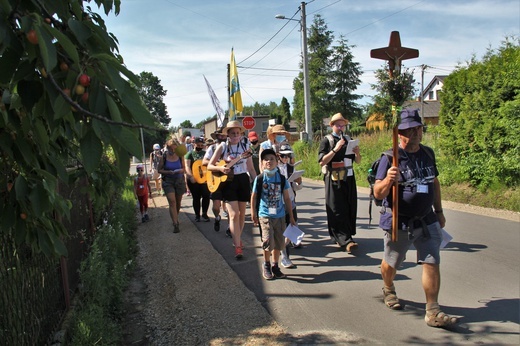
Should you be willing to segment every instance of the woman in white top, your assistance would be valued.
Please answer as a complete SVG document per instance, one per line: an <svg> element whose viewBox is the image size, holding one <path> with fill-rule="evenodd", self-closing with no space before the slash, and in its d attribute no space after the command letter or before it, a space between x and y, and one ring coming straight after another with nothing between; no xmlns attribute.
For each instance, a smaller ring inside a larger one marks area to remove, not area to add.
<svg viewBox="0 0 520 346"><path fill-rule="evenodd" d="M226 202L229 216L229 224L235 248L235 256L238 260L243 257L243 249L241 240L241 236L245 222L246 210L246 205L250 198L250 183L256 176L247 140L243 135L245 128L241 126L240 121L234 120L229 122L222 132L224 134L228 136L227 141L220 144L216 149L208 165L208 170L228 175L228 179L222 189L223 200ZM232 161L237 161L231 168L227 166ZM218 165L220 160L224 160L226 165Z"/></svg>

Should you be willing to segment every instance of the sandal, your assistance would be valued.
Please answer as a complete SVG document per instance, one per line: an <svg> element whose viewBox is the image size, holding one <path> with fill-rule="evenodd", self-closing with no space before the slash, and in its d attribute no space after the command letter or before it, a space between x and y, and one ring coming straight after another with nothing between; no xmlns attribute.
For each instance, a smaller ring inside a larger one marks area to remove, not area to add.
<svg viewBox="0 0 520 346"><path fill-rule="evenodd" d="M428 326L434 327L438 327L442 328L451 327L457 324L458 322L458 318L451 316L446 314L440 310L434 310L433 312L429 313L427 312L425 316L425 322L426 322Z"/></svg>
<svg viewBox="0 0 520 346"><path fill-rule="evenodd" d="M398 310L402 309L402 307L398 298L395 291L395 287L394 289L393 285L391 289L385 289L387 288L383 287L384 302L387 307L393 310Z"/></svg>

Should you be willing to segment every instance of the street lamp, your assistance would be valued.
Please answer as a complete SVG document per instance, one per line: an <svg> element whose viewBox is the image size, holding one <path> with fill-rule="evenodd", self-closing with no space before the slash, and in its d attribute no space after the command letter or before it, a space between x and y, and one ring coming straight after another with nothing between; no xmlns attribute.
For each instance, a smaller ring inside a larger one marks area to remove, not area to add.
<svg viewBox="0 0 520 346"><path fill-rule="evenodd" d="M302 57L304 85L304 102L305 122L305 126L306 138L301 138L307 141L313 137L311 114L310 101L310 92L309 79L307 49L307 38L306 17L305 2L301 2L300 11L301 9L301 19L299 20L287 18L283 15L276 15L275 18L279 19L292 20L300 22L301 26L302 40Z"/></svg>

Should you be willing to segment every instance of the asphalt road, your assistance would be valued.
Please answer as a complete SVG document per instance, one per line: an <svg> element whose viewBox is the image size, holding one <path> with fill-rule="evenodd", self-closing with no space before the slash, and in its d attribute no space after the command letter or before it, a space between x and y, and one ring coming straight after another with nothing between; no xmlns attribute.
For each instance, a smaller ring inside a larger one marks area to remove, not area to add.
<svg viewBox="0 0 520 346"><path fill-rule="evenodd" d="M354 256L340 251L328 236L324 206L324 191L321 183L306 181L305 186L297 195L299 227L306 233L302 248L292 249L291 258L298 267L294 269L283 269L287 279L267 281L261 275L262 256L258 229L253 227L249 217L243 234L244 260L235 260L231 240L225 236L226 222L222 222L221 232L214 232L212 223L196 223L197 227L206 237L279 324L293 335L314 333L317 344L321 334L328 344L333 338L358 343L404 344L520 344L520 274L519 267L520 233L520 220L507 220L444 208L447 221L446 229L454 238L442 251L440 303L446 313L461 316L461 324L453 331L428 327L424 321L424 295L421 285L421 266L415 264L415 250L411 250L396 278L397 293L405 307L402 311L393 311L385 307L382 302L380 268L383 247L382 232L377 226L379 217L378 208L374 206L372 226L368 224L368 196L364 188L359 195L357 242L361 245ZM192 221L191 197L183 199L183 210ZM212 220L211 205L209 214Z"/></svg>

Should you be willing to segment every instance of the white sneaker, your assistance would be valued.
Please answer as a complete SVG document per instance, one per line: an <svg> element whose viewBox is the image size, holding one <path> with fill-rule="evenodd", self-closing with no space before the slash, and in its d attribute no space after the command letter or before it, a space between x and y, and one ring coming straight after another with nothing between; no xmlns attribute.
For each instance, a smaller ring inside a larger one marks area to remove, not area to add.
<svg viewBox="0 0 520 346"><path fill-rule="evenodd" d="M281 263L283 267L288 268L296 268L296 265L292 263L292 262L288 256L287 257L286 252L284 249L281 253Z"/></svg>
<svg viewBox="0 0 520 346"><path fill-rule="evenodd" d="M287 258L283 257L281 261L282 266L286 268L296 268L296 265L292 263L293 262L289 259L291 258Z"/></svg>

